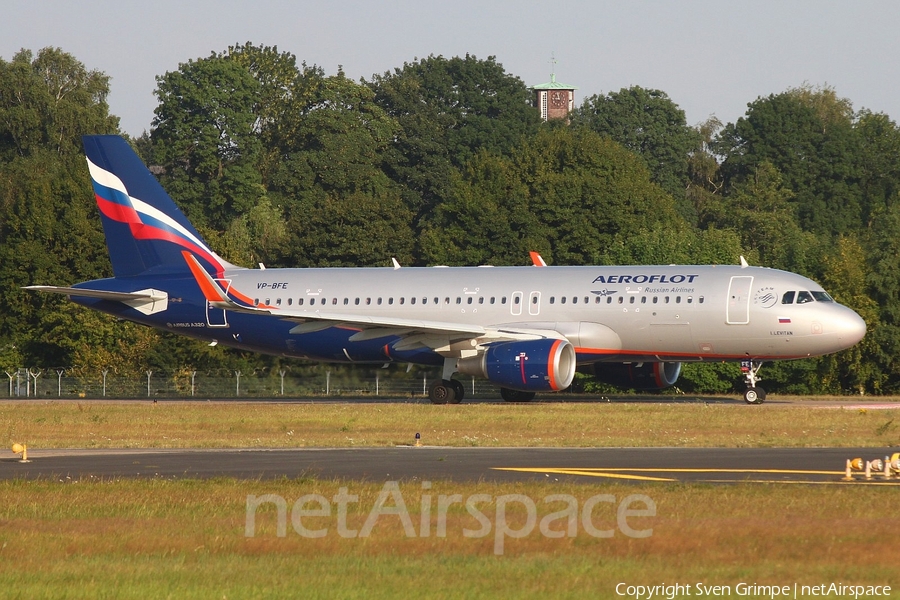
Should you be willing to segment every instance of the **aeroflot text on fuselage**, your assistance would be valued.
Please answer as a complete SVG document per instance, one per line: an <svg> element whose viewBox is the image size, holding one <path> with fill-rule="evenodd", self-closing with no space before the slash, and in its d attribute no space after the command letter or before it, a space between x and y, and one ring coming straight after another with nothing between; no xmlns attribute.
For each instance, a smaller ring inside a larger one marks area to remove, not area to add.
<svg viewBox="0 0 900 600"><path fill-rule="evenodd" d="M679 274L673 275L640 275L600 275L591 283L624 284L632 284L653 283L668 284L693 283L698 276L693 274L689 275L683 275Z"/></svg>

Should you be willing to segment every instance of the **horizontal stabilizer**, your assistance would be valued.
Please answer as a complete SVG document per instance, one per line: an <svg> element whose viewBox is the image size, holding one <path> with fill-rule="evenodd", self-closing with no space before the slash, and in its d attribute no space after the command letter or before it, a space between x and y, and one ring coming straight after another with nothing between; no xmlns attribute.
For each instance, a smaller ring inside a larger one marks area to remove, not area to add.
<svg viewBox="0 0 900 600"><path fill-rule="evenodd" d="M69 287L47 286L27 286L22 289L44 292L64 294L70 297L74 296L100 299L121 302L133 308L146 315L154 314L166 310L168 302L168 293L159 290L148 289L131 292L119 292L103 290L95 290Z"/></svg>

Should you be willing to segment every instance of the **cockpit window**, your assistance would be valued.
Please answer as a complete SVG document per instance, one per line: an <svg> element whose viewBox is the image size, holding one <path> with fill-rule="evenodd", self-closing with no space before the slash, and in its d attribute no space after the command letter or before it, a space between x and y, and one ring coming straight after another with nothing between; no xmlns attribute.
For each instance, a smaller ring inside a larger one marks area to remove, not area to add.
<svg viewBox="0 0 900 600"><path fill-rule="evenodd" d="M813 295L806 291L800 291L797 295L797 304L802 304L814 301Z"/></svg>
<svg viewBox="0 0 900 600"><path fill-rule="evenodd" d="M782 300L782 304L793 304L796 292L794 291L787 291L783 296Z"/></svg>
<svg viewBox="0 0 900 600"><path fill-rule="evenodd" d="M823 302L834 302L834 300L827 292L823 291L813 291L812 294L816 301Z"/></svg>

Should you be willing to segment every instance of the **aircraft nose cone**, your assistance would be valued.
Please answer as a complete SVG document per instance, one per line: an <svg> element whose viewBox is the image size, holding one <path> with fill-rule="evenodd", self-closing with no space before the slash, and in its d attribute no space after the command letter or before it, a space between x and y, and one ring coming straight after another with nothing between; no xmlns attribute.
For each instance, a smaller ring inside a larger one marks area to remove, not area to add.
<svg viewBox="0 0 900 600"><path fill-rule="evenodd" d="M843 314L836 324L836 328L841 341L848 348L862 340L866 333L867 329L866 323L857 313L850 309L845 307L845 314Z"/></svg>

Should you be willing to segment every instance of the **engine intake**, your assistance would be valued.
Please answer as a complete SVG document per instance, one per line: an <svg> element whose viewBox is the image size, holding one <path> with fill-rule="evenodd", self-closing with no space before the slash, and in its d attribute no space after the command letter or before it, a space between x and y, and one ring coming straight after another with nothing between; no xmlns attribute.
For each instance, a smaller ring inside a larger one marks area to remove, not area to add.
<svg viewBox="0 0 900 600"><path fill-rule="evenodd" d="M641 390L660 390L675 384L680 374L681 368L681 362L649 362L645 363L594 363L594 378L601 382L623 388Z"/></svg>
<svg viewBox="0 0 900 600"><path fill-rule="evenodd" d="M489 345L482 356L458 360L457 369L460 374L482 377L505 388L522 391L558 391L567 388L572 382L575 374L576 360L574 348L568 341L556 339L543 339L539 340L501 343Z"/></svg>

